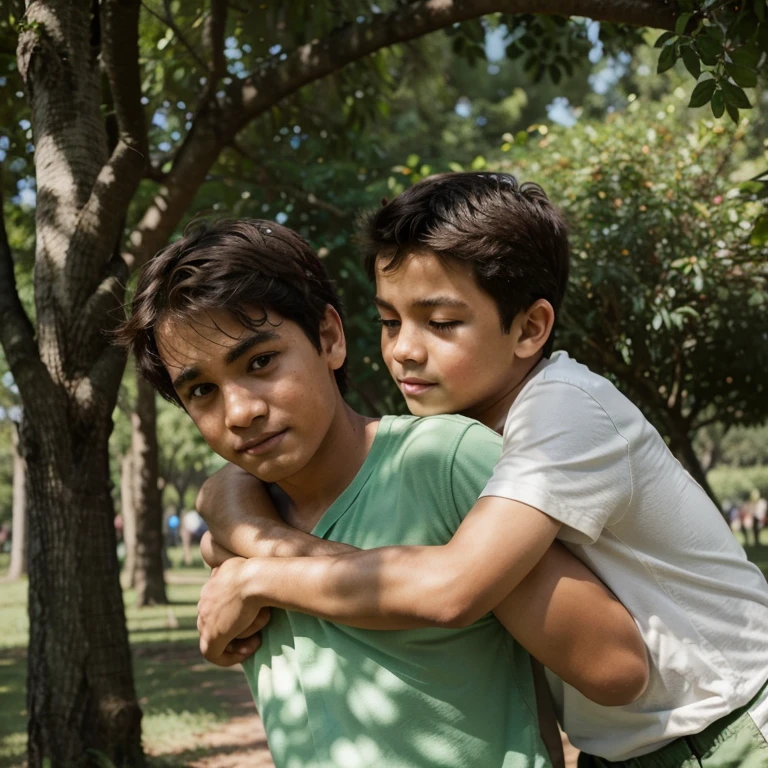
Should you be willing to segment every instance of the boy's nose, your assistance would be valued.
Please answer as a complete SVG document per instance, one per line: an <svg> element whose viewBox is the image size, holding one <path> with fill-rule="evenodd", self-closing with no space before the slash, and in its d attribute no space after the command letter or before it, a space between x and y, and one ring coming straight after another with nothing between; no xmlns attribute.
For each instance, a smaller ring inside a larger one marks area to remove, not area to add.
<svg viewBox="0 0 768 768"><path fill-rule="evenodd" d="M225 423L228 429L249 427L256 418L267 415L268 409L266 402L263 397L258 396L246 388L235 386L227 390L225 396Z"/></svg>
<svg viewBox="0 0 768 768"><path fill-rule="evenodd" d="M393 357L400 363L413 362L423 364L426 360L426 348L416 333L404 332L402 329L398 336L393 349Z"/></svg>

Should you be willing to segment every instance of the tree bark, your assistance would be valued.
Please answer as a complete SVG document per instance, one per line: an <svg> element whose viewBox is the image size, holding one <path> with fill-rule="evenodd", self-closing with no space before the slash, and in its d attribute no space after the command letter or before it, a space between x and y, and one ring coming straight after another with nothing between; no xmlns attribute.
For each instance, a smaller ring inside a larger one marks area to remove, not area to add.
<svg viewBox="0 0 768 768"><path fill-rule="evenodd" d="M163 520L161 494L158 483L158 450L156 424L156 403L154 389L141 376L137 375L137 398L136 407L131 417L132 429L132 446L133 504L136 527L136 575L137 605L167 604L163 563Z"/></svg>
<svg viewBox="0 0 768 768"><path fill-rule="evenodd" d="M123 583L126 588L135 588L136 580L136 520L134 500L134 484L133 455L130 448L121 461L121 493L120 504L123 523L123 540L125 547L125 559L123 565Z"/></svg>
<svg viewBox="0 0 768 768"><path fill-rule="evenodd" d="M8 578L15 581L27 573L27 494L26 487L27 477L26 462L21 452L19 435L17 426L13 424L12 429L13 457L13 489L12 512L12 540L11 557Z"/></svg>
<svg viewBox="0 0 768 768"><path fill-rule="evenodd" d="M36 330L32 328L16 293L12 261L4 230L0 229L0 337L24 406L21 439L28 470L29 550L28 761L31 768L103 764L104 755L118 768L143 767L139 708L134 688L118 569L107 446L125 355L108 343L107 334L116 324L128 273L118 250L125 210L143 175L146 154L138 66L139 0L49 0L28 3L24 26L19 33L18 64L31 108L37 186L35 276ZM120 128L120 139L110 155L101 110L102 65L106 71Z"/></svg>
<svg viewBox="0 0 768 768"><path fill-rule="evenodd" d="M24 439L28 452L30 506L29 591L30 638L28 659L29 765L38 768L49 758L53 766L70 765L94 749L107 755L116 766L143 766L140 735L141 712L136 701L115 549L114 511L109 489L107 450L111 421L105 413L98 422L90 415L87 426L58 412L60 429L50 430L52 419L25 430ZM76 446L71 443L72 433L81 437Z"/></svg>

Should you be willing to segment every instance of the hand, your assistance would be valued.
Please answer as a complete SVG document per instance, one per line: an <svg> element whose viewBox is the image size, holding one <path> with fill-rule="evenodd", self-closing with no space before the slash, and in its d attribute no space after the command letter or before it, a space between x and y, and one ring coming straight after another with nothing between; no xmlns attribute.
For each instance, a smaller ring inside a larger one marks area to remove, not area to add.
<svg viewBox="0 0 768 768"><path fill-rule="evenodd" d="M201 555L205 563L212 569L221 566L225 561L238 556L215 541L210 531L206 531L200 541L200 549Z"/></svg>
<svg viewBox="0 0 768 768"><path fill-rule="evenodd" d="M203 656L209 661L221 666L231 666L242 661L257 650L260 644L260 638L256 633L269 621L269 611L264 609L256 598L248 595L246 588L249 580L253 562L233 556L213 570L208 582L203 587L198 605L198 630L200 634L200 649Z"/></svg>

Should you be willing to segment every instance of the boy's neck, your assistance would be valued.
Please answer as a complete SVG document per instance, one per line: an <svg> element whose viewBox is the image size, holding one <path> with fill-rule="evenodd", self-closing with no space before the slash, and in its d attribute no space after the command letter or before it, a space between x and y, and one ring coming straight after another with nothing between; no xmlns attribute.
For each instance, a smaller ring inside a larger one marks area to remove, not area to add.
<svg viewBox="0 0 768 768"><path fill-rule="evenodd" d="M475 419L502 435L508 413L514 402L536 368L543 359L543 355L539 354L532 359L516 360L520 365L516 365L509 378L509 386L489 399L481 402L464 411L462 415Z"/></svg>
<svg viewBox="0 0 768 768"><path fill-rule="evenodd" d="M298 474L278 483L288 502L281 513L286 522L293 527L310 533L324 513L351 483L363 464L371 448L378 426L378 420L367 418L355 412L339 397L335 416L322 443L308 464Z"/></svg>

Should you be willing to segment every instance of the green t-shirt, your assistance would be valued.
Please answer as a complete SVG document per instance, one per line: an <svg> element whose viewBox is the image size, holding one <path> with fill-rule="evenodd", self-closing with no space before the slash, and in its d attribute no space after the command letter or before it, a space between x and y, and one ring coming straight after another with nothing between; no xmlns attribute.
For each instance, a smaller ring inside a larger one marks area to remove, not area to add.
<svg viewBox="0 0 768 768"><path fill-rule="evenodd" d="M295 612L274 611L258 652L244 667L263 720L276 767L285 768L539 768L550 765L539 734L529 657L491 614L464 629L424 629L405 631L369 631L342 626ZM322 517L313 532L317 536L367 549L392 545L439 545L448 542L482 490L500 454L500 437L481 425L458 416L439 416L429 418L383 417L370 452L354 480Z"/></svg>

